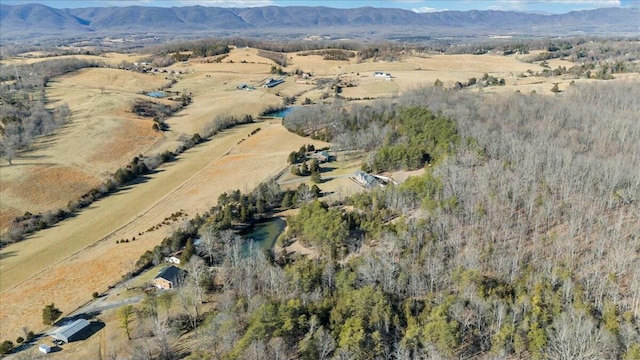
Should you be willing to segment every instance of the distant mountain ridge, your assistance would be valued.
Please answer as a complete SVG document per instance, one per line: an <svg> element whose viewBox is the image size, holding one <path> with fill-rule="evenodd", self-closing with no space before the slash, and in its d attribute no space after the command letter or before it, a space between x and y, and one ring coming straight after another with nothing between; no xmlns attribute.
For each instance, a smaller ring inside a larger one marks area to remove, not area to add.
<svg viewBox="0 0 640 360"><path fill-rule="evenodd" d="M274 6L245 8L228 8L193 6L167 8L138 6L65 9L57 9L38 4L0 5L0 27L4 37L18 38L31 36L82 33L195 33L202 32L231 34L247 32L282 31L332 32L341 29L351 29L363 32L405 32L409 35L429 35L434 32L443 34L453 32L460 35L469 34L479 35L498 32L547 35L597 34L640 35L640 9L608 8L550 15L495 10L449 11L426 13L418 13L402 9L365 7L350 9L293 6L281 7Z"/></svg>

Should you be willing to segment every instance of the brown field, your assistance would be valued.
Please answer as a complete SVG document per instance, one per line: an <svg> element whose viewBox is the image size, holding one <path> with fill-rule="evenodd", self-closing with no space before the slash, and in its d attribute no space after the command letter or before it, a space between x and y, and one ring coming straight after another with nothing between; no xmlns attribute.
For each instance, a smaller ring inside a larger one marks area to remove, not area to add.
<svg viewBox="0 0 640 360"><path fill-rule="evenodd" d="M53 228L41 231L31 238L3 249L3 261L0 268L2 275L0 300L2 305L0 320L3 324L0 337L5 338L25 325L39 330L39 309L53 301L66 313L74 309L89 299L93 291L104 291L110 285L118 281L123 274L132 269L132 265L144 251L153 247L170 231L166 228L138 235L181 208L190 216L203 212L213 205L220 193L235 189L250 190L263 180L276 174L283 166L290 151L311 141L288 132L275 121L240 126L220 134L218 138L183 154L179 160L164 167L147 181L99 201L83 212ZM256 127L263 129L238 145L235 145ZM117 239L131 239L137 240L124 244L115 244ZM318 147L325 144L315 142Z"/></svg>
<svg viewBox="0 0 640 360"><path fill-rule="evenodd" d="M69 200L77 198L105 180L107 174L112 173L138 154L143 153L162 138L162 134L152 130L152 120L142 119L126 112L133 98L142 96L137 93L150 87L154 89L167 81L152 77L114 69L95 68L84 70L50 81L47 95L54 106L66 101L72 110L71 122L53 135L42 139L29 151L16 158L12 167L4 161L0 163L1 199L0 215L4 221L28 211L35 213L65 207ZM2 231L6 230L7 222L2 222Z"/></svg>
<svg viewBox="0 0 640 360"><path fill-rule="evenodd" d="M65 55L48 57L46 53L40 52L29 52L8 59L2 60L2 64L30 64L55 59L75 58L84 60L103 61L112 65L119 65L122 61L133 62L137 62L146 55L132 54L112 53L108 53L100 55L86 55L82 54L70 55Z"/></svg>
<svg viewBox="0 0 640 360"><path fill-rule="evenodd" d="M143 182L101 200L76 216L0 251L0 339L16 339L24 325L38 332L42 327L40 318L43 305L53 302L66 314L89 300L93 291L102 292L128 272L141 254L159 243L172 226L138 235L181 208L190 217L214 205L220 192L236 189L247 191L284 168L289 153L312 141L287 132L277 120L235 127L182 154L177 161L165 165ZM161 133L152 131L150 120L140 119L126 111L141 91L154 90L170 80L164 75L141 74L112 69L87 69L55 79L49 85L47 96L53 104L67 102L73 113L71 122L57 133L38 142L33 149L20 155L10 167L3 159L0 165L0 220L4 230L11 218L26 211L43 212L61 207L104 180L106 176L138 154L151 154L168 149L172 151L180 134L191 135L219 115L255 115L267 106L282 104L282 96L310 97L316 102L322 93L312 85L296 84L293 76L286 77L286 83L270 89L260 87L266 78L272 77L270 60L257 56L256 49L236 49L220 64L192 61L174 64L171 68L182 72L172 90L192 92L193 103L167 121L171 130ZM526 70L540 71L540 65L520 62L516 56L474 55L435 55L428 57L409 57L395 63L342 61L325 61L319 56L300 56L289 53L290 65L285 70L301 69L312 72L315 78L349 77L358 86L344 89L344 97L383 97L442 80L445 86L487 73L506 80L508 86L482 89L485 91L533 91L551 95L552 82L560 82L560 89L566 88L571 80L562 78L518 78ZM338 177L321 184L320 188L340 195L359 191L347 177ZM337 165L332 174L340 176L352 171L352 164ZM391 72L393 81L374 78L373 71ZM109 54L103 57L116 63L134 56ZM239 83L255 86L255 91L235 90ZM126 244L115 244L116 240L137 238ZM256 127L263 129L253 136L246 137ZM637 73L616 78L640 78ZM328 145L314 142L318 146Z"/></svg>

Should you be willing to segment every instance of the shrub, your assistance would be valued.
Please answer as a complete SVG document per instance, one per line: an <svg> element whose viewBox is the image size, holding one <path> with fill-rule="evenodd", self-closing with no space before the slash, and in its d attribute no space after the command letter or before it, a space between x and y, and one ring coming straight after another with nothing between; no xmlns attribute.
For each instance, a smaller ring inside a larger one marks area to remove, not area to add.
<svg viewBox="0 0 640 360"><path fill-rule="evenodd" d="M11 341L7 340L4 340L0 346L0 354L6 354L10 352L13 349L14 345Z"/></svg>
<svg viewBox="0 0 640 360"><path fill-rule="evenodd" d="M54 303L50 303L52 304L46 306L43 310L42 315L43 323L46 325L51 325L61 316L62 312L58 309L55 307Z"/></svg>

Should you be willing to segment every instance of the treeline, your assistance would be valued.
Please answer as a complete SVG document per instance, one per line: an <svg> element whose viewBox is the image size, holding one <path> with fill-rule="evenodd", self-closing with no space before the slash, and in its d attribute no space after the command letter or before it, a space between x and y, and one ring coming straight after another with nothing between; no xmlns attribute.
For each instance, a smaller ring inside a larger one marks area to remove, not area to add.
<svg viewBox="0 0 640 360"><path fill-rule="evenodd" d="M152 118L154 122L153 126L154 130L163 131L167 130L168 126L165 121L167 117L169 117L191 103L192 99L190 95L183 93L177 100L179 101L173 105L169 105L159 102L143 99L136 99L132 105L131 112L139 116Z"/></svg>
<svg viewBox="0 0 640 360"><path fill-rule="evenodd" d="M43 101L31 101L24 98L14 98L9 102L4 102L0 110L0 136L0 153L11 166L16 155L19 151L29 148L38 137L51 134L66 123L71 116L71 112L67 104L61 105L51 110L46 108Z"/></svg>
<svg viewBox="0 0 640 360"><path fill-rule="evenodd" d="M92 61L74 58L56 59L32 63L34 64L10 65L0 65L0 82L2 82L0 88L3 92L6 90L41 90L51 78L69 73L83 68L108 66L104 62Z"/></svg>
<svg viewBox="0 0 640 360"><path fill-rule="evenodd" d="M350 59L355 57L354 51L349 51L338 49L324 49L322 50L315 50L300 52L297 54L300 56L318 55L323 57L324 60L335 60L346 61Z"/></svg>
<svg viewBox="0 0 640 360"><path fill-rule="evenodd" d="M222 41L219 39L203 39L201 40L187 41L170 43L158 46L151 49L153 54L165 56L171 55L178 61L183 61L188 59L191 57L207 57L230 53L229 42ZM183 55L182 52L186 52Z"/></svg>
<svg viewBox="0 0 640 360"><path fill-rule="evenodd" d="M391 60L400 56L407 46L399 43L391 42L379 42L372 45L349 41L286 41L278 42L236 37L229 37L192 41L181 41L149 48L149 52L161 56L166 56L173 53L185 52L180 60L185 60L192 56L208 56L219 55L212 52L207 52L207 49L216 49L220 54L227 53L222 51L230 46L255 48L265 52L282 53L298 52L302 55L309 54L317 54L322 55L329 60L346 60L356 56L361 60L376 58ZM423 50L426 46L418 44L412 44L410 48ZM268 56L283 67L282 59L275 60ZM353 52L358 52L355 56Z"/></svg>
<svg viewBox="0 0 640 360"><path fill-rule="evenodd" d="M58 76L87 67L96 67L104 65L98 62L75 59L59 59L17 66L0 65L0 102L2 106L0 110L0 135L0 155L6 158L10 165L17 152L30 147L37 137L51 134L69 120L71 112L67 104L61 105L53 109L47 108L44 89L48 81L53 77Z"/></svg>
<svg viewBox="0 0 640 360"><path fill-rule="evenodd" d="M258 49L257 55L271 60L275 62L278 65L282 67L286 67L287 65L287 55L283 53L268 51L260 49L259 51ZM277 72L281 74L282 74L282 70L281 69ZM272 68L272 73L274 73L273 69L275 68Z"/></svg>
<svg viewBox="0 0 640 360"><path fill-rule="evenodd" d="M256 39L233 37L226 37L224 38L213 38L201 40L189 41L178 41L171 43L151 47L147 50L157 55L166 55L171 53L184 52L193 52L193 56L213 56L228 53L230 46L256 48L261 50L280 53L319 50L332 48L346 50L357 50L360 46L357 42L341 41L291 41L275 42Z"/></svg>
<svg viewBox="0 0 640 360"><path fill-rule="evenodd" d="M640 49L637 39L614 38L610 39L583 37L576 38L546 39L530 40L516 43L512 40L494 41L480 44L443 46L437 50L449 54L482 54L491 52L503 55L526 54L536 49L536 53L525 56L522 60L531 63L541 61L544 68L546 60L557 59L565 59L577 65L567 68L559 67L555 69L546 68L535 74L539 76L557 76L565 74L571 74L577 77L604 79L611 79L615 73L629 73L639 71Z"/></svg>
<svg viewBox="0 0 640 360"><path fill-rule="evenodd" d="M384 61L393 61L398 59L407 49L407 45L393 42L385 42L361 47L357 54L360 61L371 59L380 59ZM408 47L414 50L423 50L424 46L413 44Z"/></svg>
<svg viewBox="0 0 640 360"><path fill-rule="evenodd" d="M218 198L217 204L203 214L197 216L189 221L186 226L174 232L163 240L161 244L143 254L136 263L136 268L133 273L128 275L135 275L152 266L160 264L167 256L180 250L184 250L181 260L185 263L190 262L192 255L201 255L207 262L208 266L220 266L224 260L224 249L228 242L238 233L256 223L271 216L276 211L280 211L295 207L302 203L317 199L320 195L320 189L315 185L311 187L303 183L296 190L282 190L274 180L269 180L258 185L256 189L246 194L238 190L222 193ZM200 241L198 246L193 244L198 237Z"/></svg>
<svg viewBox="0 0 640 360"><path fill-rule="evenodd" d="M167 151L149 156L140 155L133 158L131 162L118 170L108 179L97 187L92 189L78 198L70 201L64 209L59 209L36 214L28 212L12 221L8 231L0 239L0 247L22 240L27 235L39 230L50 227L80 211L94 202L117 191L122 187L151 173L158 167L164 163L173 161L178 155L217 134L223 130L241 124L253 122L253 118L249 115L239 118L233 116L225 117L220 115L203 127L201 136L198 132L190 137L185 135L179 138L179 144L174 151Z"/></svg>

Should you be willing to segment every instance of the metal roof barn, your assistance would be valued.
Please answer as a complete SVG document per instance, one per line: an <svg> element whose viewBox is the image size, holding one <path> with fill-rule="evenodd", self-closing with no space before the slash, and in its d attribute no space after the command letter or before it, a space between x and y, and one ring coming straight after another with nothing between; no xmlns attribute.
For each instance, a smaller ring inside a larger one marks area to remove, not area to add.
<svg viewBox="0 0 640 360"><path fill-rule="evenodd" d="M51 336L58 340L64 341L66 343L73 341L75 337L87 327L91 324L85 319L78 319L72 323L63 327L59 329L54 333Z"/></svg>

